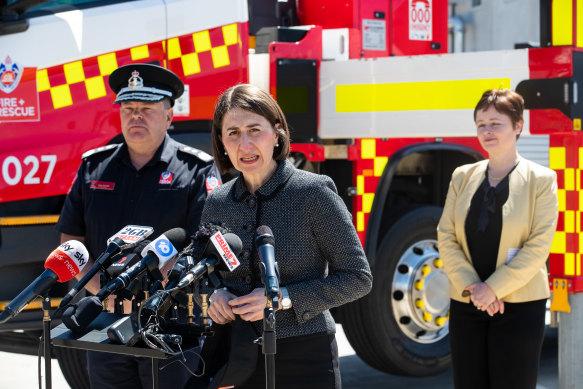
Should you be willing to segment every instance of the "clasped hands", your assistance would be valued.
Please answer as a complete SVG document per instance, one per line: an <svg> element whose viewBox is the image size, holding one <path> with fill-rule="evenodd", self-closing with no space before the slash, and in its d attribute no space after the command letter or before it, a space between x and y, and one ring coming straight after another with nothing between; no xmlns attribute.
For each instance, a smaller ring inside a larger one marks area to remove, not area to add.
<svg viewBox="0 0 583 389"><path fill-rule="evenodd" d="M267 302L264 288L256 288L250 293L246 295L238 297L229 291L220 289L213 293L212 300L208 309L208 314L212 321L218 324L225 324L231 321L235 320L235 315L239 315L242 320L249 321L255 321L263 319L265 309Z"/></svg>
<svg viewBox="0 0 583 389"><path fill-rule="evenodd" d="M463 289L471 292L471 299L472 303L476 306L476 308L487 312L491 316L497 313L504 314L504 302L497 298L493 290L484 281L479 283L475 283L468 286Z"/></svg>

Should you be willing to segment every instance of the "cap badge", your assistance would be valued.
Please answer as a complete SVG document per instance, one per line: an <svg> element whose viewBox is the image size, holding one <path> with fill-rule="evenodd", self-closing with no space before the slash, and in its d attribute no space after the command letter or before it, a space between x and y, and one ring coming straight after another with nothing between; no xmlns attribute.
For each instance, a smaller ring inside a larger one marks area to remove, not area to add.
<svg viewBox="0 0 583 389"><path fill-rule="evenodd" d="M143 79L139 76L139 72L137 71L133 71L131 76L128 81L128 87L132 89L139 89L143 87Z"/></svg>

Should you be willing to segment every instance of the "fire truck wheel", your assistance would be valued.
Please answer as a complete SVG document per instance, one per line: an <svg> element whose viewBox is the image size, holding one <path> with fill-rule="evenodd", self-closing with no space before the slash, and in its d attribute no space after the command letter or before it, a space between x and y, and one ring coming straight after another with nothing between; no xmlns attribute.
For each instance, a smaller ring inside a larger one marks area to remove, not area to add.
<svg viewBox="0 0 583 389"><path fill-rule="evenodd" d="M346 336L358 355L372 367L388 373L410 376L431 376L442 372L448 368L450 363L448 336L449 300L449 284L437 248L436 228L442 212L441 207L423 206L409 212L397 220L384 236L378 250L373 273L373 287L369 295L355 302L342 307L341 319Z"/></svg>
<svg viewBox="0 0 583 389"><path fill-rule="evenodd" d="M86 364L86 351L77 349L58 347L54 347L52 350L59 363L63 375L69 385L73 389L86 389L90 387Z"/></svg>

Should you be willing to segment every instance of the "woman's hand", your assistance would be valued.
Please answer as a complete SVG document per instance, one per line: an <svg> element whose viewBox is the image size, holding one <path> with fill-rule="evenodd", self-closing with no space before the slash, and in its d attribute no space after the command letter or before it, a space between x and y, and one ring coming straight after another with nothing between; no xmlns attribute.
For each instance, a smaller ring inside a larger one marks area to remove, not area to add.
<svg viewBox="0 0 583 389"><path fill-rule="evenodd" d="M503 314L504 312L504 302L501 300L496 300L488 306L486 310L489 315L492 316L497 313Z"/></svg>
<svg viewBox="0 0 583 389"><path fill-rule="evenodd" d="M476 307L481 310L485 311L490 308L490 304L493 304L497 299L495 294L491 288L484 282L468 285L464 290L469 290L471 293L471 300Z"/></svg>
<svg viewBox="0 0 583 389"><path fill-rule="evenodd" d="M217 289L211 296L209 303L208 314L212 321L218 324L225 324L231 321L235 320L235 314L228 302L236 298L236 296L228 291L223 289Z"/></svg>
<svg viewBox="0 0 583 389"><path fill-rule="evenodd" d="M229 301L228 303L232 309L232 313L239 315L244 321L255 321L263 319L265 306L266 308L267 301L264 288L255 288L250 294L235 298Z"/></svg>

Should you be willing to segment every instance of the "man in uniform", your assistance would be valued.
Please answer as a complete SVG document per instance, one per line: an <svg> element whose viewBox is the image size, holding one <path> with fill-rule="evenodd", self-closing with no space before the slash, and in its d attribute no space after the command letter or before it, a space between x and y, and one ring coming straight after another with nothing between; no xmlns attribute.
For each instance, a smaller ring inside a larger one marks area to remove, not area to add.
<svg viewBox="0 0 583 389"><path fill-rule="evenodd" d="M155 237L172 228L181 227L192 233L198 226L204 202L209 191L217 184L220 177L208 154L176 142L166 133L172 121L174 100L182 95L184 86L180 78L167 69L152 64L131 64L119 68L110 75L109 86L118 95L114 104L120 104L121 127L124 143L105 146L85 153L75 181L67 197L56 228L61 234L61 241L75 239L84 242L92 258L96 258L104 251L108 239L127 224L140 225L153 227ZM107 353L87 352L87 363L91 388L152 388L151 360ZM189 377L188 371L177 361L159 372L160 387L182 387ZM86 289L95 295L100 289L98 274L87 284ZM84 269L89 270L93 263L92 259Z"/></svg>

